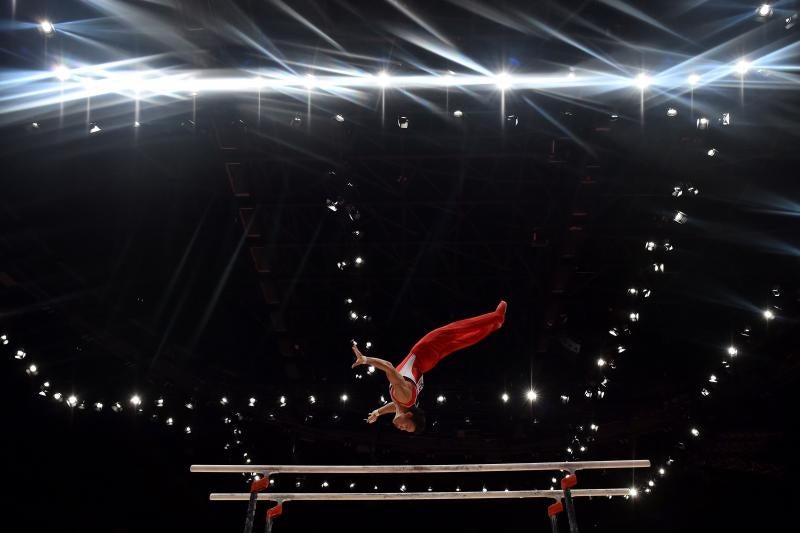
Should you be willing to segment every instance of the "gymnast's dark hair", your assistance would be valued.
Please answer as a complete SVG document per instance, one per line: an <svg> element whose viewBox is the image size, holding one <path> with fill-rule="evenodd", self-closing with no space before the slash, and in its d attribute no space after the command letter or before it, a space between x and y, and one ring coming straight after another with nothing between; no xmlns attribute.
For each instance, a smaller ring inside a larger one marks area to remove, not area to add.
<svg viewBox="0 0 800 533"><path fill-rule="evenodd" d="M426 428L426 420L425 411L416 405L409 409L409 411L411 414L411 419L415 425L415 431L412 433L415 435L420 435L424 433Z"/></svg>

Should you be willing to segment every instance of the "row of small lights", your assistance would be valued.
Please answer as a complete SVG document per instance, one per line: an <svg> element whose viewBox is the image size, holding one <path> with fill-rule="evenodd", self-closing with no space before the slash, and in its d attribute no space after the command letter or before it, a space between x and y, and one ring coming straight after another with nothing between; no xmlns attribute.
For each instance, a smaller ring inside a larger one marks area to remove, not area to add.
<svg viewBox="0 0 800 533"><path fill-rule="evenodd" d="M673 198L680 198L685 193L696 197L700 192L695 186L678 185L673 188L672 194ZM634 287L627 289L626 293L631 296L642 296L647 299L653 293L648 289L641 290ZM677 210L672 220L679 224L684 224L688 217L684 212ZM667 473L666 466L674 465L674 459L668 458L664 466L660 466L657 471L659 476L664 477ZM740 350L734 345L729 345L726 349L727 356L732 359L738 356ZM655 241L647 241L644 245L646 252L654 252L660 247ZM767 321L774 320L776 316L772 309L768 308L762 311L763 318ZM649 479L642 491L647 494L651 493L656 484L654 479ZM640 318L639 311L631 311L628 316L629 323L637 323ZM652 263L654 273L665 273L665 268L663 262ZM694 438L700 438L701 432L697 426L691 426L687 432ZM660 246L665 252L672 252L675 248L668 240L664 240ZM601 368L605 367L609 364L603 357L599 357L596 361L597 366ZM627 497L637 497L641 491L637 488L632 486ZM703 397L708 397L711 393L706 387L702 387L699 394ZM620 329L613 328L608 331L611 336L616 337L620 336ZM708 378L708 382L714 384L719 383L716 375L712 373ZM777 297L781 294L778 289L773 289L772 294ZM566 448L567 453L573 455L574 451L571 446ZM590 429L596 432L599 427L592 423ZM723 366L728 368L730 364L728 360L723 360ZM580 452L586 452L586 446L580 446ZM745 328L744 334L749 333L749 328ZM623 331L630 332L627 326ZM578 440L577 434L572 440Z"/></svg>

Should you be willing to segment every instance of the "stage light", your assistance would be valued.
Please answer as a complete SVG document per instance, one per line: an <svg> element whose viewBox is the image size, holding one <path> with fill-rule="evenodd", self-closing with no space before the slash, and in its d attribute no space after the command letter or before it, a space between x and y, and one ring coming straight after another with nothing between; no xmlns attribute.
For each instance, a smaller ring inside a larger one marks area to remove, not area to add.
<svg viewBox="0 0 800 533"><path fill-rule="evenodd" d="M370 349L372 347L372 343L369 341L368 340L365 344L365 348L368 349ZM372 367L373 369L374 372L374 367Z"/></svg>
<svg viewBox="0 0 800 533"><path fill-rule="evenodd" d="M59 392L57 392L53 394L53 397L55 400L60 402L62 399L62 394Z"/></svg>
<svg viewBox="0 0 800 533"><path fill-rule="evenodd" d="M553 484L557 483L557 478L553 477L551 479L551 483L553 483Z"/></svg>
<svg viewBox="0 0 800 533"><path fill-rule="evenodd" d="M111 408L113 412L117 413L121 411L122 410L122 406L119 402L115 402L112 406Z"/></svg>
<svg viewBox="0 0 800 533"><path fill-rule="evenodd" d="M720 152L716 149L714 148L707 150L707 155L710 157L714 157L718 155L719 153Z"/></svg>
<svg viewBox="0 0 800 533"><path fill-rule="evenodd" d="M505 403L509 402L510 396L508 395L509 394L504 392L501 396L501 400Z"/></svg>
<svg viewBox="0 0 800 533"><path fill-rule="evenodd" d="M645 90L652 83L652 79L644 73L639 73L636 77L634 81L635 85L641 90Z"/></svg>
<svg viewBox="0 0 800 533"><path fill-rule="evenodd" d="M228 403L228 399L226 397L222 397L220 400L220 404L223 405L227 405Z"/></svg>
<svg viewBox="0 0 800 533"><path fill-rule="evenodd" d="M187 434L187 435L192 433L192 429L191 426L186 426L184 429L184 433ZM246 462L249 462L249 458L248 461Z"/></svg>
<svg viewBox="0 0 800 533"><path fill-rule="evenodd" d="M627 292L629 294L634 296L638 294L638 290L635 288L629 288Z"/></svg>
<svg viewBox="0 0 800 533"><path fill-rule="evenodd" d="M344 301L348 304L352 304L353 303L353 299L352 298L348 298Z"/></svg>
<svg viewBox="0 0 800 533"><path fill-rule="evenodd" d="M689 85L693 87L697 86L699 84L700 80L701 79L699 75L695 74L690 74L687 80Z"/></svg>
<svg viewBox="0 0 800 533"><path fill-rule="evenodd" d="M38 374L38 368L36 364L32 364L26 369L26 373L31 376L34 376Z"/></svg>
<svg viewBox="0 0 800 533"><path fill-rule="evenodd" d="M605 359L601 358L598 358L596 362L597 366L601 368L605 366L606 366L607 363L606 363Z"/></svg>
<svg viewBox="0 0 800 533"><path fill-rule="evenodd" d="M301 126L302 124L302 114L300 113L295 113L290 122L290 126L296 128Z"/></svg>
<svg viewBox="0 0 800 533"><path fill-rule="evenodd" d="M738 355L738 350L734 345L733 347L732 345L728 347L727 352L730 357L734 357Z"/></svg>
<svg viewBox="0 0 800 533"><path fill-rule="evenodd" d="M778 297L781 295L780 287L775 286L771 291L773 296ZM5 337L4 335L4 339L5 341Z"/></svg>
<svg viewBox="0 0 800 533"><path fill-rule="evenodd" d="M134 394L130 399L129 402L135 407L136 407L140 406L142 402L141 398L138 394Z"/></svg>
<svg viewBox="0 0 800 533"><path fill-rule="evenodd" d="M595 431L595 432L598 431L599 427L600 426L596 426L598 425L592 423L590 426L590 430Z"/></svg>
<svg viewBox="0 0 800 533"><path fill-rule="evenodd" d="M502 72L495 75L495 83L500 90L506 90L510 88L512 84L512 80L510 75L506 72Z"/></svg>
<svg viewBox="0 0 800 533"><path fill-rule="evenodd" d="M656 243L652 241L647 241L645 244L646 249L647 251L651 251L655 250L656 246Z"/></svg>
<svg viewBox="0 0 800 533"><path fill-rule="evenodd" d="M635 488L630 488L628 494L631 497L636 497L638 494L638 490Z"/></svg>
<svg viewBox="0 0 800 533"><path fill-rule="evenodd" d="M506 116L506 123L512 127L516 127L519 123L519 119L517 115L510 115Z"/></svg>
<svg viewBox="0 0 800 533"><path fill-rule="evenodd" d="M763 312L763 315L766 320L771 320L775 318L775 316L773 312L770 310L768 309Z"/></svg>
<svg viewBox="0 0 800 533"><path fill-rule="evenodd" d="M49 21L45 20L39 23L39 29L43 34L47 35L50 35L54 33L55 29L55 26Z"/></svg>
<svg viewBox="0 0 800 533"><path fill-rule="evenodd" d="M460 110L456 110L453 112L453 116L456 118L462 118L463 116L463 112Z"/></svg>
<svg viewBox="0 0 800 533"><path fill-rule="evenodd" d="M347 402L349 398L347 394L342 394L340 397L341 402L345 403Z"/></svg>
<svg viewBox="0 0 800 533"><path fill-rule="evenodd" d="M74 395L70 395L67 399L67 403L70 407L74 407L76 406L78 402L78 398Z"/></svg>
<svg viewBox="0 0 800 533"><path fill-rule="evenodd" d="M708 118L704 117L702 117L697 119L696 124L697 129L702 130L707 130L709 126L709 122Z"/></svg>
<svg viewBox="0 0 800 533"><path fill-rule="evenodd" d="M527 400L531 401L532 402L537 400L538 396L537 392L532 389L531 388L528 392L527 390L526 396Z"/></svg>
<svg viewBox="0 0 800 533"><path fill-rule="evenodd" d="M103 130L102 129L97 123L91 123L90 126L89 132L90 134L94 134L99 132Z"/></svg>
<svg viewBox="0 0 800 533"><path fill-rule="evenodd" d="M624 353L626 350L626 348L622 345L618 345L617 348L618 353Z"/></svg>
<svg viewBox="0 0 800 533"><path fill-rule="evenodd" d="M356 257L354 261L356 265L362 265L364 262L363 258L359 256L357 257Z"/></svg>
<svg viewBox="0 0 800 533"><path fill-rule="evenodd" d="M402 129L407 129L409 126L409 119L405 116L398 116L397 123L398 127Z"/></svg>
<svg viewBox="0 0 800 533"><path fill-rule="evenodd" d="M384 396L382 394L380 397L380 402L384 404L388 403Z"/></svg>
<svg viewBox="0 0 800 533"><path fill-rule="evenodd" d="M666 470L662 467L663 468L659 468L658 473L663 476L664 475L666 474Z"/></svg>
<svg viewBox="0 0 800 533"><path fill-rule="evenodd" d="M306 88L306 89L310 90L314 89L316 85L316 81L314 75L312 74L306 74L305 78L303 83Z"/></svg>
<svg viewBox="0 0 800 533"><path fill-rule="evenodd" d="M386 88L390 85L391 79L387 72L385 71L381 71L378 75L377 77L378 81L378 85L382 88Z"/></svg>
<svg viewBox="0 0 800 533"><path fill-rule="evenodd" d="M485 493L486 493L488 489L484 486L483 488L482 486L482 492Z"/></svg>
<svg viewBox="0 0 800 533"><path fill-rule="evenodd" d="M681 211L676 211L676 213L673 218L673 219L676 223L683 224L687 222L688 218L686 214Z"/></svg>
<svg viewBox="0 0 800 533"><path fill-rule="evenodd" d="M367 370L367 373L371 375L374 374L375 370L376 370L374 366L370 365Z"/></svg>
<svg viewBox="0 0 800 533"><path fill-rule="evenodd" d="M794 13L794 14L790 16L785 18L784 22L785 24L785 29L788 30L794 27L797 23L799 17L798 13Z"/></svg>
<svg viewBox="0 0 800 533"><path fill-rule="evenodd" d="M700 431L696 428L691 428L690 433L695 437L699 437L700 433Z"/></svg>
<svg viewBox="0 0 800 533"><path fill-rule="evenodd" d="M24 359L27 355L23 350L17 350L15 357L15 359L20 360Z"/></svg>
<svg viewBox="0 0 800 533"><path fill-rule="evenodd" d="M286 398L285 396L281 396L279 399L279 402L281 406L282 407L286 405Z"/></svg>
<svg viewBox="0 0 800 533"><path fill-rule="evenodd" d="M718 381L717 377L713 374L711 374L709 378L709 382L712 383L717 383Z"/></svg>
<svg viewBox="0 0 800 533"><path fill-rule="evenodd" d="M402 486L401 484L400 490L401 492L405 492L406 490L406 486L404 483Z"/></svg>
<svg viewBox="0 0 800 533"><path fill-rule="evenodd" d="M310 395L308 398L309 403L313 405L314 404L316 403L316 399L314 395Z"/></svg>
<svg viewBox="0 0 800 533"><path fill-rule="evenodd" d="M751 65L749 61L742 59L737 62L735 66L735 70L739 75L743 75L747 73Z"/></svg>
<svg viewBox="0 0 800 533"><path fill-rule="evenodd" d="M103 407L104 407L103 403L99 402L96 402L94 405L94 409L99 412L102 411Z"/></svg>
<svg viewBox="0 0 800 533"><path fill-rule="evenodd" d="M702 388L701 391L701 396L706 397L710 395L710 390L709 392L706 388Z"/></svg>
<svg viewBox="0 0 800 533"><path fill-rule="evenodd" d="M617 335L618 337L618 333L616 329L617 328L613 328L608 331L608 333L611 335L616 337Z"/></svg>
<svg viewBox="0 0 800 533"><path fill-rule="evenodd" d="M446 399L444 395L439 395L437 398L437 403L442 404L446 401Z"/></svg>
<svg viewBox="0 0 800 533"><path fill-rule="evenodd" d="M356 484L354 483L350 483L349 486L350 490L351 489L355 488Z"/></svg>
<svg viewBox="0 0 800 533"><path fill-rule="evenodd" d="M159 407L163 407L164 405L164 399L162 398L158 398L156 401L156 405Z"/></svg>
<svg viewBox="0 0 800 533"><path fill-rule="evenodd" d="M571 398L567 395L560 395L560 398L563 404L569 403L570 399Z"/></svg>
<svg viewBox="0 0 800 533"><path fill-rule="evenodd" d="M677 109L670 107L667 111L666 113L668 117L675 117L679 114L678 113Z"/></svg>
<svg viewBox="0 0 800 533"><path fill-rule="evenodd" d="M350 312L350 315L349 315L352 320L357 320L358 318L358 314L355 312L354 311Z"/></svg>
<svg viewBox="0 0 800 533"><path fill-rule="evenodd" d="M770 17L773 13L773 11L772 7L768 4L762 4L757 10L757 15L762 18L766 18Z"/></svg>
<svg viewBox="0 0 800 533"><path fill-rule="evenodd" d="M344 119L343 115L339 114L337 114L333 117L335 121L340 123L344 122L345 119Z"/></svg>
<svg viewBox="0 0 800 533"><path fill-rule="evenodd" d="M638 322L639 320L639 313L637 312L633 312L629 314L629 320L632 322Z"/></svg>
<svg viewBox="0 0 800 533"><path fill-rule="evenodd" d="M722 113L720 120L721 125L725 126L729 126L731 122L731 114L729 113Z"/></svg>

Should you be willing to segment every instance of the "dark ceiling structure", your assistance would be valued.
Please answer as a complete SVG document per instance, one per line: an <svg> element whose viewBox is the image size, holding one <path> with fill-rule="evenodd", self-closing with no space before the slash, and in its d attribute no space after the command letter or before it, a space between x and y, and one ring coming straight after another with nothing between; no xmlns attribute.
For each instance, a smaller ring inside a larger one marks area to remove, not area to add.
<svg viewBox="0 0 800 533"><path fill-rule="evenodd" d="M16 503L9 519L35 530L129 531L240 528L244 506L207 502L208 488L245 492L247 482L188 476L190 463L421 464L647 458L654 462L650 470L585 474L585 485L632 487L635 498L578 502L579 522L595 532L785 525L797 422L791 408L798 381L798 254L798 37L796 1L775 2L766 16L751 2L482 2L164 1L85 0L17 3L3 7L1 86L0 300L7 472ZM425 435L403 435L384 420L367 426L365 416L390 396L382 374L351 366L353 340L369 354L398 363L421 335L445 323L492 310L502 298L509 306L505 326L481 343L449 358L427 376L421 402L429 418ZM546 528L544 506L513 501L478 503L291 503L276 529L308 532L333 525L355 531L447 528ZM471 476L278 476L275 489L370 490L550 488L552 474Z"/></svg>

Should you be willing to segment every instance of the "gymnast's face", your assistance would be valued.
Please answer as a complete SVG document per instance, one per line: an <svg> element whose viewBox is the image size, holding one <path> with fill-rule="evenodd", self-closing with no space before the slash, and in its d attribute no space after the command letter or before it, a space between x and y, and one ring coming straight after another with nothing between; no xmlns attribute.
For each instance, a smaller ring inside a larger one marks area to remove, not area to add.
<svg viewBox="0 0 800 533"><path fill-rule="evenodd" d="M416 428L414 421L412 419L412 412L403 412L395 415L393 422L394 426L400 430L409 432L413 433Z"/></svg>

